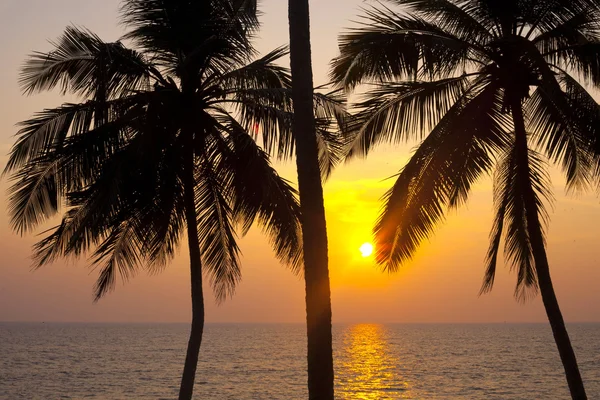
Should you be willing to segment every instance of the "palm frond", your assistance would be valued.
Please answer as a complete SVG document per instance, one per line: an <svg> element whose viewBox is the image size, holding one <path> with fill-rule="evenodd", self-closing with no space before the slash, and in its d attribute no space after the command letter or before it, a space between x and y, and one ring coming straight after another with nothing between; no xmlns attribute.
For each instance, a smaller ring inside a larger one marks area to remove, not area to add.
<svg viewBox="0 0 600 400"><path fill-rule="evenodd" d="M489 250L487 260L487 268L481 293L489 292L492 288L494 280L500 239L504 225L506 227L505 238L505 257L517 271L517 282L514 295L520 300L524 301L538 291L533 251L530 240L530 228L528 224L526 197L525 191L531 190L534 194L535 202L535 211L543 225L547 223L548 217L544 202L552 202L552 196L548 188L551 187L545 164L540 155L530 149L525 157L520 156L521 149L516 145L512 145L502 156L498 164L494 180L494 190L495 206L497 211L492 232L492 244Z"/></svg>
<svg viewBox="0 0 600 400"><path fill-rule="evenodd" d="M591 16L598 13L599 10L593 0L551 0L543 2L524 2L525 8L522 12L524 23L528 25L527 38L534 38L534 41L539 42L548 38L560 36L561 33L576 26L577 22L581 16L587 15Z"/></svg>
<svg viewBox="0 0 600 400"><path fill-rule="evenodd" d="M595 129L589 130L590 125L595 125L595 112L585 113L585 110L592 110L594 106L586 100L580 104L586 106L579 111L575 99L586 98L580 93L574 96L570 93L576 87L582 90L580 83L572 84L577 81L560 67L548 63L531 42L524 42L523 46L527 50L531 66L538 71L537 88L532 97L526 103L528 129L537 134L538 145L545 146L545 150L549 158L554 162L560 162L567 177L568 189L585 188L590 178L589 173L594 151L590 151L590 143L595 142Z"/></svg>
<svg viewBox="0 0 600 400"><path fill-rule="evenodd" d="M33 267L37 269L45 265L50 264L58 258L66 256L65 250L72 235L73 225L72 221L79 218L76 211L86 211L81 208L77 210L68 210L63 217L60 224L42 233L47 235L33 245Z"/></svg>
<svg viewBox="0 0 600 400"><path fill-rule="evenodd" d="M485 51L477 47L474 43L464 40L436 25L416 16L402 16L387 8L367 10L361 27L353 29L341 35L339 39L340 56L333 60L330 75L332 81L337 85L350 89L362 82L386 82L411 79L418 77L428 79L434 76L441 78L449 77L456 73L462 73L470 64L470 60L475 53L485 59Z"/></svg>
<svg viewBox="0 0 600 400"><path fill-rule="evenodd" d="M234 107L237 112L238 119L245 130L261 143L267 153L281 159L288 159L294 156L294 143L292 127L293 114L292 101L292 94L289 88L267 88L236 90L234 99L229 101ZM333 168L342 157L345 145L351 135L349 131L350 115L345 107L345 97L338 89L326 93L314 92L314 111L319 127L317 131L322 177L327 177ZM221 108L214 108L219 114L226 114L225 110Z"/></svg>
<svg viewBox="0 0 600 400"><path fill-rule="evenodd" d="M95 251L91 259L91 265L101 269L94 291L97 300L114 288L117 274L125 281L142 266L152 272L164 265L167 259L173 256L182 228L182 214L179 188L176 169L172 167L166 173L167 177L175 175L176 185L167 186L164 180L165 170L155 165L151 152L147 152L143 162L136 158L137 147L131 144L126 149L112 156L97 174L93 184L84 191L77 193L69 193L67 197L67 211L60 225L34 247L36 267L53 262L59 257L72 256L78 257L95 247ZM158 184L152 184L157 174L160 180ZM179 163L166 160L173 166Z"/></svg>
<svg viewBox="0 0 600 400"><path fill-rule="evenodd" d="M508 205L509 198L505 194L500 188L500 185L505 186L506 182L503 183L501 177L498 177L500 171L505 171L510 167L505 164L511 161L506 158L498 160L499 166L496 170L494 180L494 194L495 214L490 235L490 245L486 257L486 265L483 283L480 290L480 294L488 293L492 290L496 275L498 255L503 234L506 212Z"/></svg>
<svg viewBox="0 0 600 400"><path fill-rule="evenodd" d="M559 77L561 83L564 87L565 94L570 108L572 120L577 121L573 125L577 127L581 145L588 151L592 159L593 167L589 178L597 183L600 182L600 106L588 90L569 74L561 74Z"/></svg>
<svg viewBox="0 0 600 400"><path fill-rule="evenodd" d="M291 129L293 116L290 91L281 89L247 89L235 92L235 99L229 102L234 108L238 116L238 119L244 128L253 135L255 139L259 139L267 152L280 159L290 159L294 153L294 142ZM219 108L214 111L222 112L223 108Z"/></svg>
<svg viewBox="0 0 600 400"><path fill-rule="evenodd" d="M135 51L126 48L120 42L110 43L103 42L98 36L87 30L71 26L66 29L62 37L57 41L52 43L55 49L47 53L34 52L22 68L20 82L23 91L28 94L50 90L58 86L63 93L71 92L89 99L109 99L137 90L143 90L148 89L149 81L152 71L144 57Z"/></svg>
<svg viewBox="0 0 600 400"><path fill-rule="evenodd" d="M223 120L224 127L229 134L232 150L231 154L223 159L223 166L218 169L222 171L230 171L234 192L233 205L233 213L237 222L241 224L243 234L247 232L254 223L258 224L268 237L278 259L287 265L296 273L301 273L302 257L302 243L300 227L300 208L296 195L296 191L289 182L279 176L269 161L269 157L233 118Z"/></svg>
<svg viewBox="0 0 600 400"><path fill-rule="evenodd" d="M384 83L378 85L364 95L364 100L356 105L358 111L352 121L352 130L356 131L353 143L348 156L365 156L375 144L383 142L392 142L397 143L415 138L421 138L431 130L465 92L469 89L470 79L469 74L453 78L449 78L431 82L416 82Z"/></svg>
<svg viewBox="0 0 600 400"><path fill-rule="evenodd" d="M418 15L429 21L435 21L445 31L450 33L463 40L471 40L483 47L495 38L489 27L484 20L479 20L471 7L465 2L456 2L449 0L391 0L395 3L408 8L410 12Z"/></svg>
<svg viewBox="0 0 600 400"><path fill-rule="evenodd" d="M347 98L345 93L342 89L331 90L326 86L316 87L313 96L314 109L315 117L318 123L328 123L330 128L346 140L350 138L350 134L349 127L352 116L347 109Z"/></svg>
<svg viewBox="0 0 600 400"><path fill-rule="evenodd" d="M219 85L225 89L225 94L234 93L240 90L251 89L264 89L291 88L291 77L289 69L276 64L280 59L288 54L288 47L280 47L268 53L264 56L250 63L239 68L228 71L223 76L214 76L214 81ZM209 78L208 82L213 82Z"/></svg>
<svg viewBox="0 0 600 400"><path fill-rule="evenodd" d="M135 274L139 268L141 262L140 257L144 238L138 235L138 231L135 226L136 220L132 219L113 228L108 236L97 248L92 257L92 265L100 269L99 275L94 288L95 301L97 301L114 288L116 284L117 273L124 282Z"/></svg>
<svg viewBox="0 0 600 400"><path fill-rule="evenodd" d="M37 226L57 213L61 204L61 198L64 194L62 191L62 182L57 181L57 162L42 162L30 164L22 169L11 178L15 182L9 189L9 213L11 217L11 227L22 235Z"/></svg>
<svg viewBox="0 0 600 400"><path fill-rule="evenodd" d="M140 225L147 227L146 238L143 249L147 257L148 266L153 272L159 270L166 265L168 261L174 258L184 227L185 216L182 178L184 162L179 147L162 145L163 150L151 157L145 156L150 159L141 166L140 178L144 183L145 192L137 191L130 202L136 204L140 209ZM150 146L141 145L139 150L143 151Z"/></svg>
<svg viewBox="0 0 600 400"><path fill-rule="evenodd" d="M316 120L317 132L316 138L317 142L318 159L322 180L325 181L329 179L334 170L342 161L347 154L347 148L353 136L341 135L339 131L331 127L331 123L326 120Z"/></svg>
<svg viewBox="0 0 600 400"><path fill-rule="evenodd" d="M21 130L19 139L13 148L4 173L15 172L10 179L15 183L9 188L9 209L14 230L23 233L28 231L58 212L62 202L69 194L86 190L99 177L104 164L118 153L127 143L127 129L135 119L139 117L141 110L135 102L124 111L119 109L125 101L115 101L115 110L109 107L115 115L109 118L115 120L94 128L92 121L95 115L95 104L67 105L54 110L47 110L38 117L24 123L25 127Z"/></svg>
<svg viewBox="0 0 600 400"><path fill-rule="evenodd" d="M587 188L591 174L591 170L593 163L593 153L589 152L589 147L584 134L580 132L581 128L576 109L572 108L568 101L566 94L559 90L553 90L544 86L539 86L525 105L528 116L528 124L529 130L537 140L537 144L553 162L560 163L567 179L567 185L568 189L582 190Z"/></svg>
<svg viewBox="0 0 600 400"><path fill-rule="evenodd" d="M600 57L597 53L600 49L600 8L596 7L586 7L552 29L545 32L536 37L533 41L544 57L547 62L565 69L596 85L600 84ZM563 10L562 15L570 15Z"/></svg>
<svg viewBox="0 0 600 400"><path fill-rule="evenodd" d="M418 245L432 233L436 224L444 218L446 208L458 206L465 201L472 185L481 175L489 171L493 165L493 155L507 144L507 128L511 123L500 111L502 107L502 95L496 86L488 83L484 83L478 89L468 92L451 108L418 148L398 177L393 187L385 196L385 205L381 215L374 229L377 243L377 261L390 271L396 270L400 264L411 258Z"/></svg>
<svg viewBox="0 0 600 400"><path fill-rule="evenodd" d="M131 173L130 163L131 153L123 152L112 157L109 164L105 165L91 185L80 191L63 194L67 210L63 217L60 225L47 232L47 236L34 245L34 254L35 266L39 267L52 262L59 257L73 256L78 257L103 241L110 232L119 226L132 215L128 204L122 201L122 196L126 188L130 189L137 187L132 179L127 179L127 175Z"/></svg>
<svg viewBox="0 0 600 400"><path fill-rule="evenodd" d="M533 37L532 40L543 54L551 52L564 45L590 27L590 25L593 21L589 12L581 12L571 16L566 20L561 21L551 29L547 29Z"/></svg>
<svg viewBox="0 0 600 400"><path fill-rule="evenodd" d="M31 119L21 123L21 128L17 134L17 141L11 150L4 174L10 173L39 157L43 154L61 145L71 131L82 132L90 129L96 107L92 101L84 104L67 104L55 109L45 110L37 114Z"/></svg>
<svg viewBox="0 0 600 400"><path fill-rule="evenodd" d="M71 153L73 152L64 148L75 145L88 149L92 148L83 146L85 142L93 142L96 147L104 141L111 142L122 140L126 133L122 131L143 114L145 106L152 96L143 93L113 100L103 103L99 111L100 102L94 101L88 101L77 104L66 104L54 109L48 109L38 113L33 118L20 123L21 128L17 133L17 140L11 151L3 173L8 174L25 165L41 158L46 158L52 155ZM97 123L98 119L103 119L102 124Z"/></svg>
<svg viewBox="0 0 600 400"><path fill-rule="evenodd" d="M222 302L229 296L233 295L237 284L241 278L241 273L239 261L239 248L236 242L237 237L234 228L234 215L227 185L221 180L222 176L216 166L214 154L206 154L199 162L196 175L196 212L198 224L198 231L204 270L210 278L211 284L218 302Z"/></svg>
<svg viewBox="0 0 600 400"><path fill-rule="evenodd" d="M314 94L314 102L316 125L317 129L316 134L319 164L322 178L324 181L328 179L337 165L341 162L346 155L349 144L355 140L355 134L351 130L351 126L353 117L348 111L346 105L346 97L342 90L331 90L324 93L319 90L327 88L325 87L318 87Z"/></svg>

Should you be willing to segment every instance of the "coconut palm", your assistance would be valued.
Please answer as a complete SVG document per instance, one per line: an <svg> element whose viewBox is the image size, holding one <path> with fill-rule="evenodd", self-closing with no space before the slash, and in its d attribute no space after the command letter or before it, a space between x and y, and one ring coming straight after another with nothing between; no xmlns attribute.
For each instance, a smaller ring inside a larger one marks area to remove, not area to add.
<svg viewBox="0 0 600 400"><path fill-rule="evenodd" d="M301 260L300 210L293 189L270 165L267 150L283 158L293 153L291 86L289 72L275 63L287 52L280 48L257 60L250 40L258 27L256 3L248 0L173 1L151 0L126 0L121 11L129 31L124 38L137 49L129 49L121 42L107 43L87 30L69 26L49 53L33 53L22 70L21 84L26 94L59 88L80 100L42 111L23 123L4 172L14 175L9 206L14 230L26 234L56 214L62 213L62 221L34 246L35 265L39 267L64 256L78 256L91 252L91 264L100 269L95 291L96 301L114 287L119 274L125 280L142 268L156 273L172 259L183 235L187 231L191 276L192 322L179 399L191 399L204 323L203 273L208 276L219 302L232 294L241 277L236 231L245 234L255 222L267 233L278 258L299 273ZM341 104L335 96L315 94L315 111L319 118L320 161L325 175L336 160L337 142L327 120L341 113ZM260 133L262 148L255 140Z"/></svg>
<svg viewBox="0 0 600 400"><path fill-rule="evenodd" d="M342 35L340 39L341 55L333 61L332 76L336 83L350 89L361 83L371 84L358 106L352 155L364 155L377 143L417 139L422 141L385 197L385 206L374 230L377 242L377 261L389 271L395 271L414 254L422 240L428 238L448 211L465 203L474 181L494 170L495 217L482 292L492 290L501 238L505 239L504 254L517 272L516 296L523 300L539 290L563 364L572 399L586 399L586 393L553 287L545 246L546 206L553 199L546 166L551 163L562 167L569 190L582 190L597 182L600 168L599 149L600 109L587 90L600 84L600 12L595 2L583 0L395 0L367 11L363 25Z"/></svg>
<svg viewBox="0 0 600 400"><path fill-rule="evenodd" d="M290 56L292 77L294 114L293 128L296 142L296 158L302 220L304 268L306 298L308 380L309 400L334 400L334 380L332 338L332 319L328 257L328 247L322 183L319 178L318 145L317 126L313 109L313 83L308 0L289 0Z"/></svg>

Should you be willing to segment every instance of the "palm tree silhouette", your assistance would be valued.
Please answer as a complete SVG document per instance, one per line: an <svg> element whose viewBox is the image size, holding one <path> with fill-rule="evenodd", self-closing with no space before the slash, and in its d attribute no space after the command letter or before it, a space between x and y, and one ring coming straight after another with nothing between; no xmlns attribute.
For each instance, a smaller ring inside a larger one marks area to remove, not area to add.
<svg viewBox="0 0 600 400"><path fill-rule="evenodd" d="M296 145L296 159L302 219L303 247L306 300L308 382L309 400L334 400L334 373L333 364L331 295L328 264L328 245L322 184L319 175L318 123L315 119L313 100L313 81L308 0L289 0L290 56L295 117L293 123Z"/></svg>
<svg viewBox="0 0 600 400"><path fill-rule="evenodd" d="M100 269L95 289L96 301L114 287L118 274L126 280L141 268L154 272L160 270L173 257L183 234L187 230L191 276L192 322L179 399L191 399L204 323L203 272L208 276L219 302L232 294L241 276L236 226L244 235L256 222L269 237L278 258L300 274L301 258L300 210L293 187L276 173L270 163L267 151L286 158L293 153L291 83L289 71L275 63L288 52L281 48L253 61L255 53L251 41L258 27L256 2L245 0L176 1L148 0L126 0L121 11L129 31L124 38L138 50L127 49L122 42L108 43L86 30L70 26L49 53L34 53L26 62L21 75L21 86L27 94L59 88L80 98L81 102L45 110L23 124L4 172L14 175L9 204L13 229L24 234L63 210L62 222L33 247L37 268L65 256L78 256L91 251L91 263ZM325 175L335 161L340 146L327 121L343 111L339 98L315 93L315 107L322 126L319 130L320 160ZM255 143L257 133L264 148Z"/></svg>
<svg viewBox="0 0 600 400"><path fill-rule="evenodd" d="M505 255L517 271L516 296L523 300L539 289L565 371L572 399L587 399L576 360L552 284L545 247L544 225L549 217L544 206L553 199L546 169L547 162L558 164L564 172L569 190L582 190L597 182L600 164L599 151L600 108L585 88L600 84L600 13L597 3L585 0L485 0L393 0L393 4L405 7L395 10L384 5L367 10L363 26L342 35L340 39L341 55L333 61L331 76L336 83L350 89L361 83L372 84L359 104L354 129L356 136L350 155L365 155L376 143L401 141L414 138L423 140L386 195L384 209L375 227L378 262L390 271L395 271L413 255L421 241L429 236L448 210L466 202L472 183L494 169L495 216L482 293L492 289L501 237L505 237Z"/></svg>

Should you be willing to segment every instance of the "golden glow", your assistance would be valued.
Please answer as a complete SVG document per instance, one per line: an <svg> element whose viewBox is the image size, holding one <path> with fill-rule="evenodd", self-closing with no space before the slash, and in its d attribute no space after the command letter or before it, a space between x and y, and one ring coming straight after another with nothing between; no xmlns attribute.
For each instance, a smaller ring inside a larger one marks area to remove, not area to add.
<svg viewBox="0 0 600 400"><path fill-rule="evenodd" d="M374 247L370 256L364 256L360 249L366 242L372 244L372 234L373 222L377 220L381 204L380 199L389 188L390 183L372 179L357 179L357 167L346 176L347 172L342 169L336 172L336 179L329 181L325 187L325 201L327 214L330 263L330 274L332 287L336 292L341 289L345 293L353 292L355 296L368 296L381 294L383 289L389 286L402 277L398 275L391 276L382 273L375 263L374 257L376 252ZM359 168L362 174L364 169Z"/></svg>
<svg viewBox="0 0 600 400"><path fill-rule="evenodd" d="M360 248L359 249L361 253L362 257L368 257L372 255L374 249L372 244L367 242L367 243L362 244Z"/></svg>
<svg viewBox="0 0 600 400"><path fill-rule="evenodd" d="M387 341L385 328L381 325L375 324L359 324L349 328L343 339L343 348L340 354L335 355L341 366L336 368L336 373L340 386L337 392L345 399L375 400L392 398L397 399L412 398L409 384L403 380L400 369L400 362L393 354Z"/></svg>

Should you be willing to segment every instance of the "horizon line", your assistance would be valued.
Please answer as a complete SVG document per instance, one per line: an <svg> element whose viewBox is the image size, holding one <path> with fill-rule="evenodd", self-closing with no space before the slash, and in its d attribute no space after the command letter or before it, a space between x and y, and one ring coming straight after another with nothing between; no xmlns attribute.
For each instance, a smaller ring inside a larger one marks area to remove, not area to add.
<svg viewBox="0 0 600 400"><path fill-rule="evenodd" d="M430 322L388 322L366 321L362 322L348 321L333 322L332 325L430 325L502 325L506 324L517 325L526 325L539 324L547 325L548 321L510 321L505 321L460 322ZM37 320L0 320L0 324L108 324L127 324L136 325L155 324L170 325L189 324L189 321L61 321L51 320L47 321ZM307 322L286 322L264 321L249 322L247 321L242 322L230 321L216 322L206 322L205 325L305 325ZM583 320L579 321L565 321L566 324L600 324L600 321L588 321Z"/></svg>

